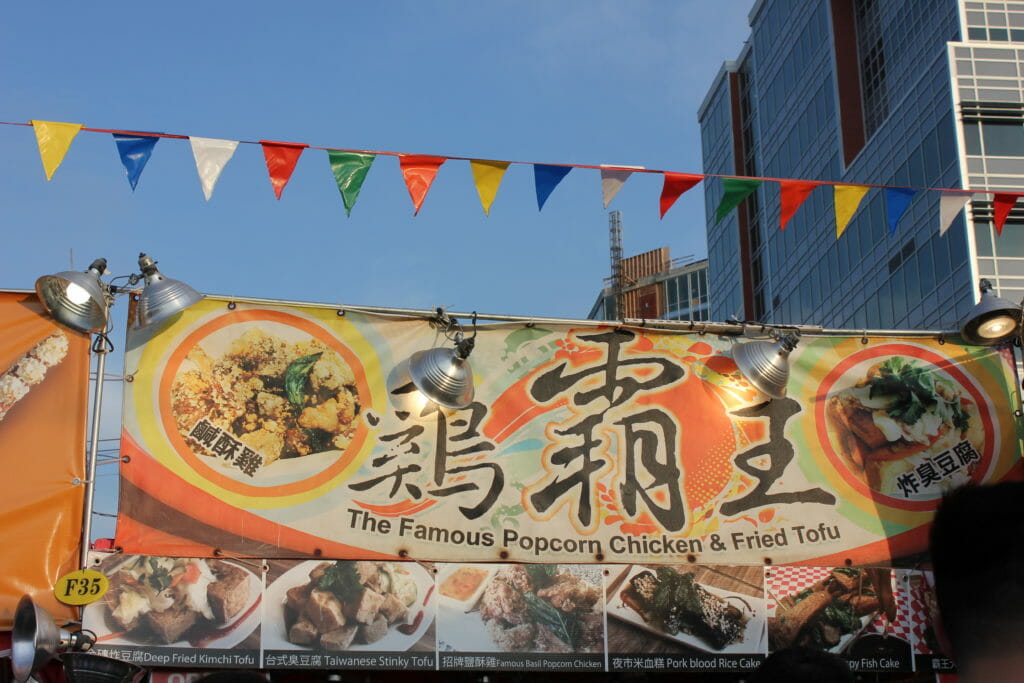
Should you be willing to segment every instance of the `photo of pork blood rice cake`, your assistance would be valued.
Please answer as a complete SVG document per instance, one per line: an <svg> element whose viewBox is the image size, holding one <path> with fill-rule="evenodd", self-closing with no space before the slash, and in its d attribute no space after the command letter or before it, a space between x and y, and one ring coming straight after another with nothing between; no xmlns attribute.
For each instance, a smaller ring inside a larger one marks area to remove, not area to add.
<svg viewBox="0 0 1024 683"><path fill-rule="evenodd" d="M613 585L614 594L609 594L608 616L616 619L616 647L632 652L643 646L636 636L636 629L661 636L670 644L701 651L728 654L743 654L763 651L764 615L763 589L755 588L738 568L722 567L714 571L708 568L632 565L623 573L621 582ZM623 631L623 625L633 626L629 631Z"/></svg>
<svg viewBox="0 0 1024 683"><path fill-rule="evenodd" d="M201 419L229 433L262 456L262 468L275 462L348 447L358 424L360 407L354 374L344 359L321 341L307 337L299 341L289 341L261 328L249 327L243 334L231 340L222 354L217 354L198 344L187 353L186 360L174 381L171 392L172 409L179 432L196 454L216 457L210 446L191 434Z"/></svg>

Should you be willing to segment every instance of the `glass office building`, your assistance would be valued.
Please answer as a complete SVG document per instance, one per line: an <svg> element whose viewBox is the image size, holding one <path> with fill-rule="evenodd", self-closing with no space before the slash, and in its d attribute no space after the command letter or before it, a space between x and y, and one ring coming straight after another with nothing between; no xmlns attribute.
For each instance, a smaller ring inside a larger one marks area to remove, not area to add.
<svg viewBox="0 0 1024 683"><path fill-rule="evenodd" d="M1024 189L1024 1L910 0L758 0L749 14L751 34L735 61L725 62L699 109L705 173L933 188L1018 191ZM944 235L939 234L939 192L918 192L892 235L889 231L884 191L870 190L843 235L836 239L832 188L818 187L780 232L778 183L765 182L734 212L717 223L713 217L722 195L721 182L704 182L707 218L711 317L853 329L953 329L975 301L978 277L990 278L1000 295L1015 301L1024 295L1024 210L1013 210L1001 237L993 235L991 195L978 192Z"/></svg>

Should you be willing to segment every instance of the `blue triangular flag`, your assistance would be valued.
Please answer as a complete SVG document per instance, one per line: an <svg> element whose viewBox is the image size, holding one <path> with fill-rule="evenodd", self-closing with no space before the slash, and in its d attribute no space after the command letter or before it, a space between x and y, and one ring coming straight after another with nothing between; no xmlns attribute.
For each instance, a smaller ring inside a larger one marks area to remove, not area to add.
<svg viewBox="0 0 1024 683"><path fill-rule="evenodd" d="M915 193L914 190L902 188L886 188L886 201L888 217L889 234L893 236L896 232L896 226L899 220L907 209Z"/></svg>
<svg viewBox="0 0 1024 683"><path fill-rule="evenodd" d="M150 157L159 137L147 135L127 135L115 133L113 135L121 161L126 171L127 177L133 191L134 191L143 170Z"/></svg>
<svg viewBox="0 0 1024 683"><path fill-rule="evenodd" d="M538 203L538 209L541 210L544 204L554 189L565 176L572 170L571 166L548 165L534 164L535 179L536 191Z"/></svg>

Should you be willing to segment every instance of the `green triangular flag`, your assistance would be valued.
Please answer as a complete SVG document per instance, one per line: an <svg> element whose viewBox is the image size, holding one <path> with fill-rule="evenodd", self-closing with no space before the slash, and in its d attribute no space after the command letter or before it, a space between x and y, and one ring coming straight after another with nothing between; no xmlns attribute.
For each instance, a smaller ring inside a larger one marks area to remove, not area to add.
<svg viewBox="0 0 1024 683"><path fill-rule="evenodd" d="M749 195L756 190L756 188L764 181L744 178L722 178L723 194L721 201L716 211L716 222L720 221L731 212Z"/></svg>
<svg viewBox="0 0 1024 683"><path fill-rule="evenodd" d="M350 215L368 171L376 155L328 150L329 161L346 209L346 215Z"/></svg>

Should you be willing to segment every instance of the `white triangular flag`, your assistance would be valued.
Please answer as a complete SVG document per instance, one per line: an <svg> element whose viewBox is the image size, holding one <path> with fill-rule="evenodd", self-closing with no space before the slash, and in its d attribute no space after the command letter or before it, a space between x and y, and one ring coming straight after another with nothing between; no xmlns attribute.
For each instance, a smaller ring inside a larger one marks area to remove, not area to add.
<svg viewBox="0 0 1024 683"><path fill-rule="evenodd" d="M633 167L601 167L601 180L603 196L603 204L605 209L622 187L633 171L629 168L641 169L645 168L641 166Z"/></svg>
<svg viewBox="0 0 1024 683"><path fill-rule="evenodd" d="M939 234L944 235L969 200L970 200L971 194L944 194L940 196L939 216L940 216Z"/></svg>
<svg viewBox="0 0 1024 683"><path fill-rule="evenodd" d="M239 143L236 141L195 137L189 138L206 201L211 198L215 184L224 168L233 155Z"/></svg>

